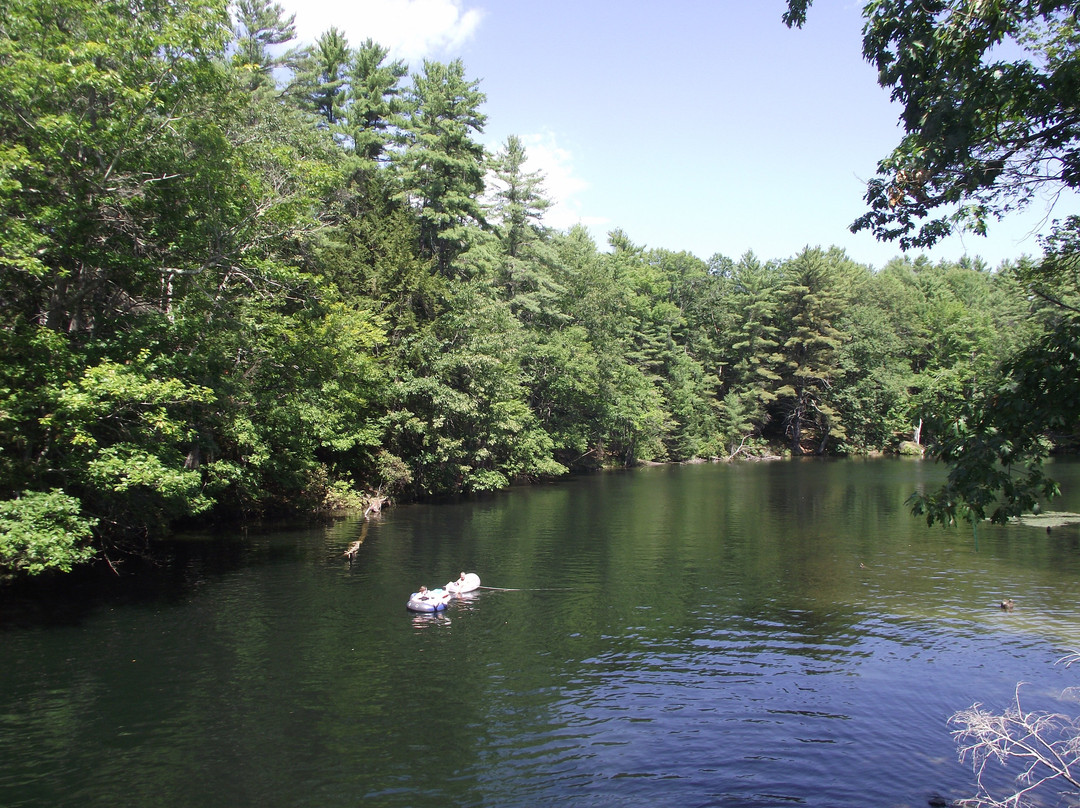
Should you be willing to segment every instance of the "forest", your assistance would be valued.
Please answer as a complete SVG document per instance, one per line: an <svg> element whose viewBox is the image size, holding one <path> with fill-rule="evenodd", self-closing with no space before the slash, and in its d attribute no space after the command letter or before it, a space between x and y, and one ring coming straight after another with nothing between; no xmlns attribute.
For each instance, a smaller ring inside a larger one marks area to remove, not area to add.
<svg viewBox="0 0 1080 808"><path fill-rule="evenodd" d="M214 521L359 508L388 496L395 501L488 491L590 469L639 463L809 454L916 453L988 396L1067 320L1076 280L1026 256L993 268L976 259L938 263L913 255L870 268L835 248L809 246L794 256L711 256L647 248L619 229L598 244L584 227L546 228L544 176L527 170L523 141L510 136L494 154L482 147L485 93L460 60L405 65L372 40L353 44L332 27L311 48L292 47L294 22L269 0L145 0L134 2L8 0L0 11L0 574L32 574L136 550L171 529ZM1071 426L1053 437L1068 446Z"/></svg>

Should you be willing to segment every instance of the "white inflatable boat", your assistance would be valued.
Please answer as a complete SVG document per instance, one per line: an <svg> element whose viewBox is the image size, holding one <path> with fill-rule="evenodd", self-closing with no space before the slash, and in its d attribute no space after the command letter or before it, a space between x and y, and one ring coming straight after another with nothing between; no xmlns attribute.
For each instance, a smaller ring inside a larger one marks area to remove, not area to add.
<svg viewBox="0 0 1080 808"><path fill-rule="evenodd" d="M422 592L416 592L411 595L407 605L408 610L419 612L433 612L445 610L451 598L451 594L443 589L435 589Z"/></svg>
<svg viewBox="0 0 1080 808"><path fill-rule="evenodd" d="M473 591L480 586L480 579L478 575L474 573L463 574L457 581L452 581L445 586L445 590L452 595L458 595Z"/></svg>

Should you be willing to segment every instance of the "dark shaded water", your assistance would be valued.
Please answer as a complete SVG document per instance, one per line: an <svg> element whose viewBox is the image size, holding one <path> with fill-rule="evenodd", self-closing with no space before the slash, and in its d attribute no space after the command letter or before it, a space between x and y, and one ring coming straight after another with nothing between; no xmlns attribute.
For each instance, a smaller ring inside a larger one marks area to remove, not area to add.
<svg viewBox="0 0 1080 808"><path fill-rule="evenodd" d="M1004 708L1021 679L1031 707L1074 710L1056 697L1080 672L1054 662L1080 644L1080 534L1077 529L980 528L977 552L969 530L928 529L906 513L904 498L937 468L913 461L880 460L648 468L514 491L472 503L398 508L367 527L357 520L304 530L171 542L172 567L43 605L7 599L0 614L0 806L30 806L445 806L924 806L937 795L952 799L972 794L972 772L958 761L946 719L976 701ZM442 585L463 570L475 570L489 587L440 616L412 616L404 602L420 584ZM353 567L340 557L350 540L365 539ZM1080 464L1056 467L1076 492ZM998 609L1002 597L1015 598L1015 612Z"/></svg>

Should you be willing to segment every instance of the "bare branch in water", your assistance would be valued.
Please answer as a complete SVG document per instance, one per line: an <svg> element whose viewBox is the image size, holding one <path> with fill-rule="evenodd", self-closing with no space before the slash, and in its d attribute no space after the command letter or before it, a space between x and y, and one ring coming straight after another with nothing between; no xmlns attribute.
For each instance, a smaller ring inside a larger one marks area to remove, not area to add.
<svg viewBox="0 0 1080 808"><path fill-rule="evenodd" d="M1054 781L1060 786L1068 785L1066 791L1075 795L1080 794L1080 720L1062 714L1023 710L1020 699L1021 682L1017 687L1012 705L1002 714L993 713L977 704L952 716L949 723L961 727L952 733L957 740L961 761L971 761L980 793L957 804L979 808L1020 808L1028 795ZM984 781L988 763L995 759L1003 765L1018 761L1023 769L1016 779L1016 789L1009 795L1002 797L993 796ZM1075 652L1068 659L1067 665L1080 658Z"/></svg>

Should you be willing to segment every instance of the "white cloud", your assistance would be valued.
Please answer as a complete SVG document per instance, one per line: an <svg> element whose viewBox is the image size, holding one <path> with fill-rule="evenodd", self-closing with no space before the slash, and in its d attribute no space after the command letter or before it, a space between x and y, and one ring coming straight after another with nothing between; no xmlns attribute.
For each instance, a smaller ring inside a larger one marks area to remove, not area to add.
<svg viewBox="0 0 1080 808"><path fill-rule="evenodd" d="M520 136L526 151L525 170L529 172L541 171L544 178L543 186L546 196L553 203L544 214L544 222L548 227L563 230L580 223L592 227L603 228L607 223L607 219L585 216L579 195L589 189L589 182L576 175L571 152L559 144L554 133L546 132Z"/></svg>
<svg viewBox="0 0 1080 808"><path fill-rule="evenodd" d="M296 27L299 41L312 43L332 25L345 33L351 45L355 46L369 38L391 49L391 58L401 58L412 65L424 58L433 58L445 52L452 54L474 35L483 17L483 11L478 8L466 8L462 0L356 0L346 3L336 0L280 0L287 13L296 13Z"/></svg>

